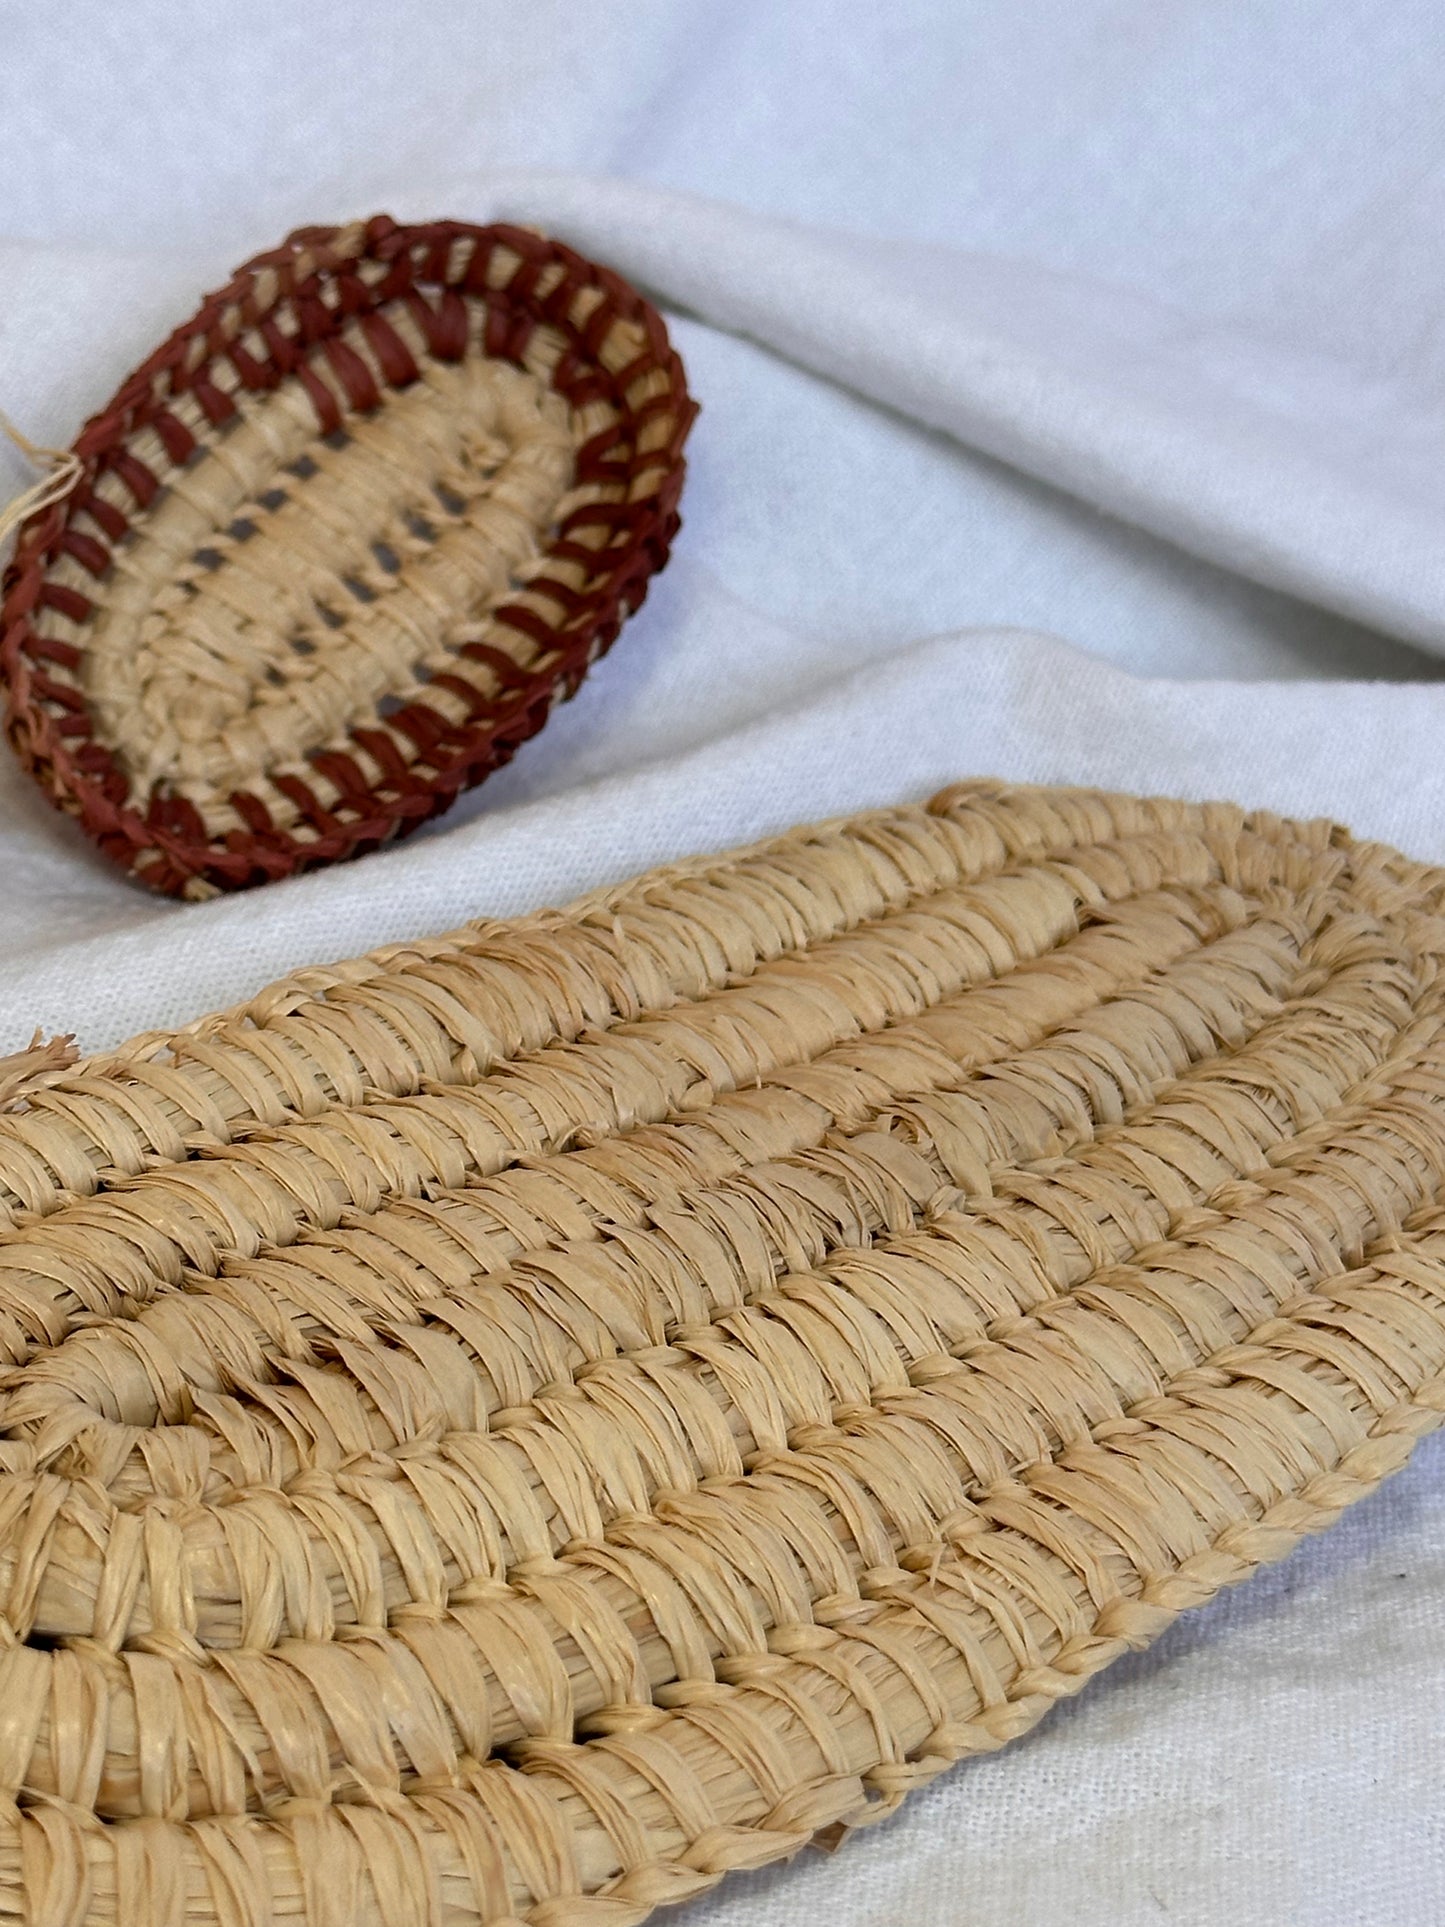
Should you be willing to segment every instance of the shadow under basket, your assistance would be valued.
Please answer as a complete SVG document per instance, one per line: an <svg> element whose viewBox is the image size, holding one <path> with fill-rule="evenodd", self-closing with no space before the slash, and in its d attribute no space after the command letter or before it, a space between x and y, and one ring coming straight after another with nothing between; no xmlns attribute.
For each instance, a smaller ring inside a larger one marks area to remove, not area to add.
<svg viewBox="0 0 1445 1927"><path fill-rule="evenodd" d="M677 529L683 443L695 411L660 316L616 275L527 230L446 222L405 228L382 216L339 229L307 229L246 265L146 362L77 438L75 485L24 525L7 578L0 633L11 743L44 790L116 861L156 890L192 898L251 885L369 850L418 826L507 760L576 686L641 600Z"/></svg>
<svg viewBox="0 0 1445 1927"><path fill-rule="evenodd" d="M625 1927L721 1878L881 1817L945 1767L1008 1742L1112 1661L1368 1494L1445 1414L1445 875L1335 829L1237 809L983 783L656 872L558 911L464 928L273 984L242 1007L67 1068L39 1052L0 1119L0 1596L0 1918L67 1927Z"/></svg>

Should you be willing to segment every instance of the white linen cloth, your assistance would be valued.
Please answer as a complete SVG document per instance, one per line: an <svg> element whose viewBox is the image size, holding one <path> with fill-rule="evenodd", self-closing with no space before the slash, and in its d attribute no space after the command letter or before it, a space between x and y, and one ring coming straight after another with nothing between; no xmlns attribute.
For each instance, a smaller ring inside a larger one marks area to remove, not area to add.
<svg viewBox="0 0 1445 1927"><path fill-rule="evenodd" d="M1241 800L1334 817L1445 861L1445 25L1433 0L892 0L636 0L627 8L493 0L252 0L239 10L147 0L26 9L0 4L0 403L36 438L64 443L155 340L246 255L298 224L373 212L530 220L619 267L664 304L701 403L675 559L611 656L517 763L409 846L310 878L195 908L152 902L104 864L6 761L0 769L0 1052L43 1023L95 1047L241 997L280 971L481 914L517 911L657 862L981 772ZM1445 1706L1445 1444L1432 1444L1378 1497L1271 1574L1182 1624L1004 1754L960 1768L839 1855L735 1881L685 1914L694 1926L1144 1927L1151 1922L1387 1927L1445 1918L1445 1829L1437 1767ZM6 450L0 491L30 479Z"/></svg>

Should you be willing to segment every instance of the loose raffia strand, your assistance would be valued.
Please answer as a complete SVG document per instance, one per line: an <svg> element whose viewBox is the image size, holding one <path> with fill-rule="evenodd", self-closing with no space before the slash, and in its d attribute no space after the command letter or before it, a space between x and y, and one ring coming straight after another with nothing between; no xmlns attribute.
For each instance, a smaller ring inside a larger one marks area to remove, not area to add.
<svg viewBox="0 0 1445 1927"><path fill-rule="evenodd" d="M49 471L0 508L0 544L25 522L69 494L82 473L83 463L74 451L57 449L33 441L21 431L4 411L0 409L0 429L29 461Z"/></svg>
<svg viewBox="0 0 1445 1927"><path fill-rule="evenodd" d="M45 1038L41 1029L37 1027L28 1046L20 1052L0 1057L0 1110L10 1108L28 1092L41 1088L46 1078L75 1064L79 1056L73 1034L67 1034Z"/></svg>

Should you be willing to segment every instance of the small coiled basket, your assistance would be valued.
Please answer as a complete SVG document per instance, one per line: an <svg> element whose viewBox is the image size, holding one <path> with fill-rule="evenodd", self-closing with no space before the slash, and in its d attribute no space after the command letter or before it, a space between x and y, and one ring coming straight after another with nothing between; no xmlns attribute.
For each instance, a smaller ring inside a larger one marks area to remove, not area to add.
<svg viewBox="0 0 1445 1927"><path fill-rule="evenodd" d="M405 227L381 216L340 229L306 228L246 265L145 363L75 441L76 481L22 528L0 615L10 740L43 789L116 861L157 890L194 898L364 852L417 826L508 759L610 644L668 554L683 474L681 449L695 411L659 315L615 274L528 230L447 222Z"/></svg>

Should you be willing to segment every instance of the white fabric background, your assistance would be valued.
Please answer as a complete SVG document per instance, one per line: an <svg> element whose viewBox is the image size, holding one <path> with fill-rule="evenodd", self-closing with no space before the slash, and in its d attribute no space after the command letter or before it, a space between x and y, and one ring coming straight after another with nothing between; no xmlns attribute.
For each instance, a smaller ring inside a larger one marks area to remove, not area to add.
<svg viewBox="0 0 1445 1927"><path fill-rule="evenodd" d="M103 866L6 763L0 773L0 1050L44 1022L96 1046L238 997L281 970L478 914L526 908L663 859L980 772L1238 798L1338 818L1445 861L1445 22L1431 0L791 0L634 0L630 6L408 0L110 0L43 9L0 0L0 402L36 436L61 442L204 289L294 224L373 212L529 219L618 265L666 305L702 404L676 558L608 662L519 762L414 844L346 869L197 909L152 903ZM1445 1917L1445 1838L1437 1771L1445 1712L1445 1449L1427 1446L1395 1484L1280 1569L1182 1625L1003 1755L962 1768L840 1855L737 1881L686 1915L691 1927L865 1927L1140 1927L1153 1922L1390 1927ZM29 479L5 453L0 489Z"/></svg>

